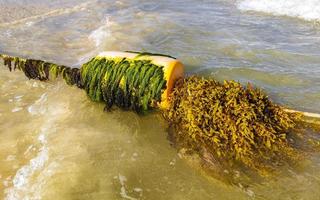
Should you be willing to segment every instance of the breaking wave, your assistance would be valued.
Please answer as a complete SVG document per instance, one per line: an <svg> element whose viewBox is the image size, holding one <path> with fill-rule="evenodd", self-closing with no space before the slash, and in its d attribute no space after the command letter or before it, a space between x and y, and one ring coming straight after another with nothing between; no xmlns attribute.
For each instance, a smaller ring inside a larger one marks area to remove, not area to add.
<svg viewBox="0 0 320 200"><path fill-rule="evenodd" d="M48 96L45 92L35 103L28 107L28 112L32 115L45 116L45 119L39 130L37 141L39 143L40 147L36 156L31 159L28 163L20 167L13 178L11 187L5 189L5 200L36 199L41 199L41 189L44 184L47 180L54 172L58 164L55 162L49 160L49 156L48 135L56 133L56 123L64 116L66 116L68 110L65 105L62 105L58 103L54 104L48 104ZM34 146L30 145L27 151Z"/></svg>
<svg viewBox="0 0 320 200"><path fill-rule="evenodd" d="M105 43L105 41L111 38L112 37L111 28L112 24L113 26L113 22L109 19L111 18L107 17L106 18L103 23L104 24L100 26L96 29L92 31L88 38L95 43L95 46L98 47Z"/></svg>
<svg viewBox="0 0 320 200"><path fill-rule="evenodd" d="M302 0L304 1L298 0L244 0L242 1L238 1L237 4L238 9L245 11L255 11L268 13L273 15L286 16L295 17L309 21L320 21L320 0Z"/></svg>

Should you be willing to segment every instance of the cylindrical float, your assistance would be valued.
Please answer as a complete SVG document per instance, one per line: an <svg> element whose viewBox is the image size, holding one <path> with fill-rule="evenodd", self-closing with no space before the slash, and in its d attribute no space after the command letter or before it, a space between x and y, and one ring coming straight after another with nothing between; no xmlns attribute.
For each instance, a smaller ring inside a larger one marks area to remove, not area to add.
<svg viewBox="0 0 320 200"><path fill-rule="evenodd" d="M176 80L184 76L184 69L182 63L178 60L170 56L159 54L132 52L106 51L93 58L79 68L73 68L40 60L31 59L27 59L0 54L0 58L3 59L10 70L18 69L24 72L27 77L31 79L38 79L43 81L55 78L61 76L69 85L76 85L80 88L84 89L91 100L96 101L105 102L107 109L112 107L112 105L116 105L121 108L139 111L143 111L154 108L166 109L169 105L169 97L173 89Z"/></svg>
<svg viewBox="0 0 320 200"><path fill-rule="evenodd" d="M163 78L165 81L165 86L161 90L161 100L155 104L152 104L151 107L158 107L161 109L166 109L169 105L169 97L173 89L175 81L180 78L184 77L184 68L182 63L178 60L170 56L159 54L144 53L132 52L110 51L104 51L94 58L99 60L106 59L102 62L108 63L108 61L115 61L115 63L128 62L133 66L129 66L125 69L127 73L123 73L117 72L115 76L123 76L121 79L120 84L124 84L125 80L131 78L126 75L131 68L141 68L141 71L138 72L140 76L148 78L147 68L143 70L141 65L146 65L150 67L158 66L163 72ZM84 64L82 67L83 82L86 83L85 76L85 69L88 64ZM137 89L143 86L139 85L135 85L131 90L139 90ZM152 84L152 80L154 77L151 77L146 84ZM122 65L113 65L113 67L119 67ZM139 76L133 73L132 76ZM87 63L95 62L92 60ZM154 76L156 72L154 72L153 75ZM147 93L143 95L148 95ZM145 89L148 90L148 88Z"/></svg>

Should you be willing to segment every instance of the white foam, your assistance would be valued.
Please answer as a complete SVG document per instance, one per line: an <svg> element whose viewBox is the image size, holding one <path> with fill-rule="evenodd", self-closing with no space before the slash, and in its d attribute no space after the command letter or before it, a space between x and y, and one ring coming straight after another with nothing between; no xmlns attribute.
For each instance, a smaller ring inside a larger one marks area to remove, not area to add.
<svg viewBox="0 0 320 200"><path fill-rule="evenodd" d="M6 200L34 199L41 199L41 188L46 181L46 177L47 178L52 175L54 169L58 164L54 162L49 162L49 158L48 135L56 132L55 126L57 121L61 119L62 115L67 113L68 109L66 105L57 103L55 104L47 104L47 95L45 92L36 102L27 109L33 115L45 115L43 124L41 125L39 133L37 138L40 145L37 155L30 160L27 164L21 167L17 171L12 181L12 187L5 189ZM25 153L27 153L33 148L32 144L26 151ZM9 185L7 183L6 187Z"/></svg>
<svg viewBox="0 0 320 200"><path fill-rule="evenodd" d="M30 179L34 174L37 170L38 171L44 167L47 162L49 158L48 149L46 145L46 139L42 137L41 140L39 137L39 140L42 146L41 147L38 152L37 156L30 160L30 162L26 165L22 166L16 173L16 174L13 179L12 184L13 182L13 187L10 188L5 191L6 195L6 200L13 200L24 199L28 199L28 197L25 193L31 192L28 190L30 190L28 186Z"/></svg>
<svg viewBox="0 0 320 200"><path fill-rule="evenodd" d="M12 161L16 159L16 156L14 155L8 155L6 159L6 161Z"/></svg>
<svg viewBox="0 0 320 200"><path fill-rule="evenodd" d="M111 27L113 23L111 22L109 17L106 17L106 20L102 23L104 24L96 29L97 30L92 31L88 38L93 41L95 42L95 44L97 47L104 43L106 40L111 38Z"/></svg>
<svg viewBox="0 0 320 200"><path fill-rule="evenodd" d="M237 6L240 10L247 11L254 11L263 12L275 15L281 15L293 17L297 17L306 20L311 21L315 20L320 22L320 0L240 0L237 2Z"/></svg>
<svg viewBox="0 0 320 200"><path fill-rule="evenodd" d="M133 190L136 192L143 192L143 189L139 188L134 188Z"/></svg>
<svg viewBox="0 0 320 200"><path fill-rule="evenodd" d="M46 108L45 103L47 100L47 94L45 93L43 94L42 94L40 98L32 105L28 107L28 112L33 115L44 114L47 110L47 106Z"/></svg>
<svg viewBox="0 0 320 200"><path fill-rule="evenodd" d="M46 147L42 147L36 157L30 160L29 164L24 166L18 170L13 180L13 184L16 188L20 189L27 184L31 175L37 170L43 167L48 159L48 150Z"/></svg>
<svg viewBox="0 0 320 200"><path fill-rule="evenodd" d="M24 108L18 107L16 107L12 109L12 112L18 112L22 110Z"/></svg>
<svg viewBox="0 0 320 200"><path fill-rule="evenodd" d="M25 95L17 95L19 96L15 96L14 99L19 100Z"/></svg>
<svg viewBox="0 0 320 200"><path fill-rule="evenodd" d="M24 153L24 155L26 155L30 153L30 152L34 147L34 145L30 145Z"/></svg>
<svg viewBox="0 0 320 200"><path fill-rule="evenodd" d="M124 176L120 174L118 176L121 187L120 192L120 194L123 199L133 200L137 200L137 199L128 195L126 189L125 184L127 180L128 179Z"/></svg>

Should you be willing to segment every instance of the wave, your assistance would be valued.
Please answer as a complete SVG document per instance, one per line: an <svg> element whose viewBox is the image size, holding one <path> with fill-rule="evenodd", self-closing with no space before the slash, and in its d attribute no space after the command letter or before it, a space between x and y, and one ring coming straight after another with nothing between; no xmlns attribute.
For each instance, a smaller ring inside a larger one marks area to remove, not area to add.
<svg viewBox="0 0 320 200"><path fill-rule="evenodd" d="M19 168L13 178L12 183L12 187L6 188L4 192L6 196L5 195L5 200L35 199L41 199L41 190L48 177L49 177L56 171L53 169L57 168L58 164L54 161L50 160L49 155L49 150L48 139L49 135L56 133L56 124L67 116L68 112L68 105L66 104L48 102L48 97L47 93L44 93L33 104L28 107L28 111L31 115L35 115L42 116L44 120L41 126L38 135L37 142L39 146L37 154L24 165ZM30 145L25 152L28 152L35 145Z"/></svg>
<svg viewBox="0 0 320 200"><path fill-rule="evenodd" d="M309 21L320 21L320 0L306 0L300 1L302 0L243 0L237 2L238 9L245 11L253 11L264 12L270 14L281 16L286 16L295 17Z"/></svg>
<svg viewBox="0 0 320 200"><path fill-rule="evenodd" d="M92 31L88 38L90 39L88 40L94 41L94 42L96 46L97 47L104 43L105 41L105 40L109 39L112 35L111 31L111 27L113 24L113 23L108 16L106 18L103 23L104 24L100 26L96 29Z"/></svg>

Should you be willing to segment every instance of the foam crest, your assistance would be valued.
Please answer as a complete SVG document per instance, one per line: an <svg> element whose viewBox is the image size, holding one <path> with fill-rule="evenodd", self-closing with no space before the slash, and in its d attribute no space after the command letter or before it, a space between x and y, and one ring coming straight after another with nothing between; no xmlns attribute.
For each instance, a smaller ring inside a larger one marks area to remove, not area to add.
<svg viewBox="0 0 320 200"><path fill-rule="evenodd" d="M119 173L118 179L119 177L119 181L121 185L121 187L120 194L123 199L133 200L137 200L136 198L129 196L126 189L125 184L127 182L127 178L124 176L120 174Z"/></svg>
<svg viewBox="0 0 320 200"><path fill-rule="evenodd" d="M289 0L291 1L285 0L244 0L237 2L237 6L240 10L247 11L254 11L263 12L275 15L295 17L309 21L320 21L320 0L303 0L305 1L297 0Z"/></svg>
<svg viewBox="0 0 320 200"><path fill-rule="evenodd" d="M44 125L48 127L43 127L38 138L39 143L40 142L41 146L38 153L34 158L29 161L29 163L21 167L16 173L16 174L13 179L13 187L9 188L5 191L6 195L6 200L28 199L29 197L25 194L30 192L29 187L30 181L32 177L35 173L43 168L47 162L49 158L46 135L45 135L50 127L50 123L47 123Z"/></svg>
<svg viewBox="0 0 320 200"><path fill-rule="evenodd" d="M33 105L31 105L28 109L31 115L43 115L45 120L41 126L39 131L37 140L40 145L38 152L27 164L19 168L13 178L12 183L12 187L5 189L6 200L34 199L40 199L41 195L41 188L43 184L49 176L53 173L52 166L56 167L56 163L49 160L49 152L48 135L56 133L56 125L59 120L64 117L68 110L67 105L59 103L47 104L48 96L45 92ZM29 148L25 151L29 151Z"/></svg>
<svg viewBox="0 0 320 200"><path fill-rule="evenodd" d="M111 22L109 17L106 17L106 19L104 23L99 27L93 31L91 33L88 38L92 41L94 42L97 47L104 43L107 39L110 39L111 35L111 27L113 23Z"/></svg>
<svg viewBox="0 0 320 200"><path fill-rule="evenodd" d="M40 98L32 105L28 107L28 112L32 115L34 115L45 114L46 110L46 108L45 104L47 100L47 94L45 93L43 94L42 94Z"/></svg>

